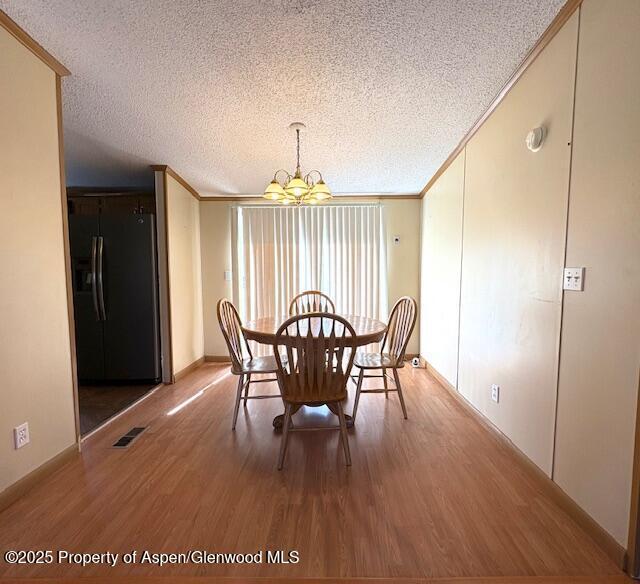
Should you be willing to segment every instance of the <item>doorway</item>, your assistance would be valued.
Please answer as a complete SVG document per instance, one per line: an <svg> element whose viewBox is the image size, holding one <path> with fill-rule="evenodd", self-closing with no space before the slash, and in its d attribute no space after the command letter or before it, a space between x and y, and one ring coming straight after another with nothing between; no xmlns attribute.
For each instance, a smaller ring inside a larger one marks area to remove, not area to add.
<svg viewBox="0 0 640 584"><path fill-rule="evenodd" d="M79 427L81 436L85 436L143 397L161 381L161 372L156 214L155 193L117 189L69 188L67 192L69 219L69 244L71 264L77 362Z"/></svg>

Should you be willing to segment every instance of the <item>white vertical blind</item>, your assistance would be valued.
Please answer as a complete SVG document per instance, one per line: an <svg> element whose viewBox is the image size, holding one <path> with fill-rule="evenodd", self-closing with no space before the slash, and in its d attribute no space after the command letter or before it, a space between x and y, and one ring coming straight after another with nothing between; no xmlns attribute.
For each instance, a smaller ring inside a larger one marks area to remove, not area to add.
<svg viewBox="0 0 640 584"><path fill-rule="evenodd" d="M280 317L287 314L290 301L297 294L308 289L317 289L329 295L335 303L337 313L367 316L386 320L387 306L386 242L383 209L380 205L329 205L318 207L302 207L240 206L236 208L235 217L236 250L234 270L237 278L237 301L241 317L245 320L268 316Z"/></svg>

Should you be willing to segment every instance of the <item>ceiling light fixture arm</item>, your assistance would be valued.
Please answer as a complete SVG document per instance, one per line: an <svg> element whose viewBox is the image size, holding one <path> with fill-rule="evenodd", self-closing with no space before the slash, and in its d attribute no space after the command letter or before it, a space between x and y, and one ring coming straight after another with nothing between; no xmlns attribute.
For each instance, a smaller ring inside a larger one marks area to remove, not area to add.
<svg viewBox="0 0 640 584"><path fill-rule="evenodd" d="M284 186L287 182L288 183L292 176L287 170L283 169L279 169L274 173L274 177L273 180L280 183ZM285 181L282 183L277 179L279 173L285 173L286 177Z"/></svg>
<svg viewBox="0 0 640 584"><path fill-rule="evenodd" d="M312 174L315 174L314 173L318 175L320 181L324 181L321 173L317 170L311 170L310 172L305 175L304 180L309 186L313 186L315 183L312 179Z"/></svg>

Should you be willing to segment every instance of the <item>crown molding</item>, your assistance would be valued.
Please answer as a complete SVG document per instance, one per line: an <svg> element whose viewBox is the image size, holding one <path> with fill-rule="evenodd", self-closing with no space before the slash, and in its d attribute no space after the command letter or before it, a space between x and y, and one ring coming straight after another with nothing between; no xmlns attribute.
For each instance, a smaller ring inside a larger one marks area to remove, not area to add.
<svg viewBox="0 0 640 584"><path fill-rule="evenodd" d="M451 153L427 183L420 193L420 198L424 197L430 189L456 158L467 144L515 85L529 67L536 59L578 8L584 0L567 0L554 19L512 75L493 100L485 112L480 116Z"/></svg>
<svg viewBox="0 0 640 584"><path fill-rule="evenodd" d="M199 201L203 199L196 189L194 188L184 179L168 165L151 165L151 170L163 172L175 179L179 183L195 198Z"/></svg>
<svg viewBox="0 0 640 584"><path fill-rule="evenodd" d="M400 193L396 194L382 193L336 193L333 199L352 200L416 200L421 199L420 193ZM259 195L210 195L206 196L201 196L200 200L204 202L218 202L229 201L240 202L244 201L247 202L264 201L265 199Z"/></svg>
<svg viewBox="0 0 640 584"><path fill-rule="evenodd" d="M0 9L0 25L22 44L55 72L58 76L63 77L71 74L69 70L47 51L3 11Z"/></svg>

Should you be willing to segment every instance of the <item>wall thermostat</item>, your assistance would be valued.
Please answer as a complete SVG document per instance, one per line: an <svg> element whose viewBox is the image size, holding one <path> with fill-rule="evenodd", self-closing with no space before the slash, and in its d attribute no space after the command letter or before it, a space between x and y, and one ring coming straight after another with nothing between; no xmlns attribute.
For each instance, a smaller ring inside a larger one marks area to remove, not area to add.
<svg viewBox="0 0 640 584"><path fill-rule="evenodd" d="M533 152L537 152L541 149L546 133L545 129L542 127L536 127L529 132L526 137L526 144L528 149Z"/></svg>

